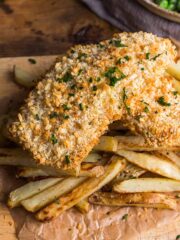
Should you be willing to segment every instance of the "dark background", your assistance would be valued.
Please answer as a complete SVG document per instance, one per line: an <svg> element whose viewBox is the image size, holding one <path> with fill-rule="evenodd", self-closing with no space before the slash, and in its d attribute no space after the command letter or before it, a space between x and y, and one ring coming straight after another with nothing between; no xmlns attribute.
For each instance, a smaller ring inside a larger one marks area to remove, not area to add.
<svg viewBox="0 0 180 240"><path fill-rule="evenodd" d="M44 55L59 54L64 52L72 45L80 43L92 43L110 37L114 32L118 32L119 30L99 18L94 14L83 4L78 0L4 0L0 0L0 57L26 56L35 55Z"/></svg>

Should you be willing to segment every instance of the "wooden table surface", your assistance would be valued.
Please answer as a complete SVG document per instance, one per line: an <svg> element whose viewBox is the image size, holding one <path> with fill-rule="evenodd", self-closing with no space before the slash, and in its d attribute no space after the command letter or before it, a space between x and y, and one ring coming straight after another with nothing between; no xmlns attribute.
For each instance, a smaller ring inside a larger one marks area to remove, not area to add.
<svg viewBox="0 0 180 240"><path fill-rule="evenodd" d="M0 57L28 56L33 55L52 55L65 52L70 46L79 43L92 43L107 38L119 30L98 17L93 13L79 0L4 0L0 0Z"/></svg>

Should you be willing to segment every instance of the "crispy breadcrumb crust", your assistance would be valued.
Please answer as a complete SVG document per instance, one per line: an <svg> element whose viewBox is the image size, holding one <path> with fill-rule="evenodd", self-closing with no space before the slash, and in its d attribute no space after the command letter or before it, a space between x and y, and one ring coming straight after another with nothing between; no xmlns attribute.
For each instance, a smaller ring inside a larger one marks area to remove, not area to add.
<svg viewBox="0 0 180 240"><path fill-rule="evenodd" d="M167 65L175 58L176 54L175 48L169 40L157 37L149 33L140 32L138 33L125 33L115 34L111 40L102 41L98 44L84 45L79 45L72 48L68 51L66 55L58 59L54 66L38 84L36 88L30 93L24 105L21 109L16 120L9 126L9 131L14 140L21 144L24 148L30 151L38 164L47 165L57 168L66 169L78 168L83 160L98 141L99 137L108 129L108 125L115 120L122 119L124 123L132 130L145 136L149 144L154 145L177 145L180 133L180 121L179 96L175 94L175 90L172 85L172 78L165 73Z"/></svg>

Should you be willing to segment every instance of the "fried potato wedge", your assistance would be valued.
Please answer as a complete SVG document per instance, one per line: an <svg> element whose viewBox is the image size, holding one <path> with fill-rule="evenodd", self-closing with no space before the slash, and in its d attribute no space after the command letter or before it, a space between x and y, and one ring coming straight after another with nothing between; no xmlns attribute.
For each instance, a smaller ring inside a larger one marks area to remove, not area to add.
<svg viewBox="0 0 180 240"><path fill-rule="evenodd" d="M35 163L33 159L28 152L24 151L20 148L0 148L0 165L22 166L26 167L37 168L38 168L37 164ZM81 168L77 169L79 168L68 170L60 170L62 169L56 170L53 168L45 166L43 168L43 166L39 168L43 170L43 171L47 171L51 176L60 176L58 177L67 176L78 176L80 169Z"/></svg>
<svg viewBox="0 0 180 240"><path fill-rule="evenodd" d="M125 206L132 207L137 207L156 208L161 208L177 210L177 204L176 200L172 196L162 193L121 193L123 194L118 193L102 192L98 192L96 193L95 193L89 197L89 202L94 204L101 205L112 206L127 207Z"/></svg>
<svg viewBox="0 0 180 240"><path fill-rule="evenodd" d="M41 192L42 191L54 185L62 180L63 179L57 178L49 178L47 179L40 180L38 181L30 182L26 184L21 187L16 189L10 193L8 200L8 206L12 208L18 206L19 206L21 201L30 197Z"/></svg>
<svg viewBox="0 0 180 240"><path fill-rule="evenodd" d="M32 177L30 178L41 177L56 176L58 175L56 174L51 174L46 171L43 170L39 168L31 168L27 167L23 167L19 169L18 168L18 173L15 175L18 177L22 177L27 178Z"/></svg>
<svg viewBox="0 0 180 240"><path fill-rule="evenodd" d="M31 156L26 152L19 148L0 148L0 165L7 165L20 166L24 166L35 167L36 165L33 160Z"/></svg>
<svg viewBox="0 0 180 240"><path fill-rule="evenodd" d="M165 156L172 161L180 168L180 156L177 156L179 155L171 151L162 151L159 153Z"/></svg>
<svg viewBox="0 0 180 240"><path fill-rule="evenodd" d="M35 195L30 198L21 201L21 205L27 210L31 212L34 212L40 209L46 205L52 202L62 195L67 193L71 191L85 180L87 178L83 177L78 178L72 177L68 177L70 178L65 179L53 186L47 189L46 189L38 194Z"/></svg>
<svg viewBox="0 0 180 240"><path fill-rule="evenodd" d="M126 164L123 159L115 156L112 161L111 164L108 165L106 170L104 174L98 178L93 178L89 179L83 183L78 187L68 194L59 198L58 197L59 203L58 205L56 202L53 203L41 210L36 214L36 218L41 221L44 221L52 219L56 217L62 213L64 211L72 207L98 190L108 183L121 171L122 171Z"/></svg>
<svg viewBox="0 0 180 240"><path fill-rule="evenodd" d="M86 169L81 168L79 175L79 176L94 177L98 177L104 174L105 170L104 166L97 166L99 165L95 166L91 167L93 166L90 167L92 168Z"/></svg>
<svg viewBox="0 0 180 240"><path fill-rule="evenodd" d="M18 172L17 175L17 177L22 177L26 178L31 177L31 178L40 177L45 177L49 176L58 177L62 177L66 176L67 177L71 175L66 174L66 175L63 173L61 174L56 171L45 169L47 170L45 170L41 168L37 168L21 167ZM96 165L91 163L91 167L87 168L89 169L82 168L79 173L78 176L81 177L97 177L103 174L104 172L104 167L99 165Z"/></svg>
<svg viewBox="0 0 180 240"><path fill-rule="evenodd" d="M167 72L172 76L178 80L180 81L180 63L179 62L177 63L173 63L172 61L171 65L170 63L167 69Z"/></svg>
<svg viewBox="0 0 180 240"><path fill-rule="evenodd" d="M97 161L101 160L102 156L100 154L96 153L90 153L83 162L87 162L94 163L99 162Z"/></svg>
<svg viewBox="0 0 180 240"><path fill-rule="evenodd" d="M139 153L131 151L122 150L118 150L117 153L118 155L122 156L132 163L137 165L140 167L152 172L159 174L159 175L174 179L179 180L180 180L180 168L175 165L172 161L169 161L164 159L150 154L144 153Z"/></svg>
<svg viewBox="0 0 180 240"><path fill-rule="evenodd" d="M118 143L117 139L115 137L107 136L102 136L100 139L100 140L99 144L94 147L94 150L99 151L113 152L117 151Z"/></svg>
<svg viewBox="0 0 180 240"><path fill-rule="evenodd" d="M129 163L127 163L127 165L124 170L117 175L113 180L112 182L114 183L117 182L129 179L136 178L140 177L140 176L146 172L146 170L140 167L139 167L136 165Z"/></svg>
<svg viewBox="0 0 180 240"><path fill-rule="evenodd" d="M88 199L83 199L85 200L82 200L74 206L82 213L87 213L89 211L90 205L88 201L86 200Z"/></svg>
<svg viewBox="0 0 180 240"><path fill-rule="evenodd" d="M37 78L37 76L35 76L21 68L15 65L14 68L14 78L15 82L22 86L27 88L31 88L37 84L37 81L35 81Z"/></svg>
<svg viewBox="0 0 180 240"><path fill-rule="evenodd" d="M138 179L132 179L126 180L116 184L114 184L113 189L116 192L123 193L127 193L146 192L171 192L180 191L180 181L173 180L164 178L140 178Z"/></svg>
<svg viewBox="0 0 180 240"><path fill-rule="evenodd" d="M134 135L129 136L125 136L121 135L123 136L115 136L115 137L118 141L118 150L124 149L122 150L137 151L152 151L159 150L157 151L165 150L165 149L163 146L154 147L150 146L146 143L144 138L141 136L132 136ZM180 149L180 147L178 146L170 146L168 149L169 150L176 150ZM167 150L167 147L166 149Z"/></svg>

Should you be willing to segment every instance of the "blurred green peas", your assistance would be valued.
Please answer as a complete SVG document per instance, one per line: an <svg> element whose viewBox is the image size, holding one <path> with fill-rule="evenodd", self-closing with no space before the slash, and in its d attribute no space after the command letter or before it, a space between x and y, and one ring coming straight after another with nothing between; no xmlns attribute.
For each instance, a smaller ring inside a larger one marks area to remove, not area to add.
<svg viewBox="0 0 180 240"><path fill-rule="evenodd" d="M169 0L168 9L173 11L174 10L176 9L177 0Z"/></svg>
<svg viewBox="0 0 180 240"><path fill-rule="evenodd" d="M180 0L177 0L176 8L178 12L179 11L180 13Z"/></svg>
<svg viewBox="0 0 180 240"><path fill-rule="evenodd" d="M167 0L156 0L155 3L157 4L161 7L165 9L168 9L169 3L169 1Z"/></svg>

